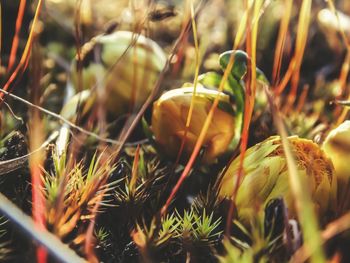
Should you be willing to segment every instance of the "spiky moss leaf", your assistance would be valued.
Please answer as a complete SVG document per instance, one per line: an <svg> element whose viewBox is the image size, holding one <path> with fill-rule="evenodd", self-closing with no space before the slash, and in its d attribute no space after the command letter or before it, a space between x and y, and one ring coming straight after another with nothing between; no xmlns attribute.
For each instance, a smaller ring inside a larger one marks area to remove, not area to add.
<svg viewBox="0 0 350 263"><path fill-rule="evenodd" d="M162 218L158 227L156 224L156 220L153 218L149 226L144 223L143 225L137 224L133 237L134 241L140 249L141 253L148 256L153 255L158 257L163 253L171 253L171 247L174 246L178 247L177 256L185 254L188 252L195 253L206 247L211 248L222 232L218 228L221 222L221 218L214 219L213 214L206 214L205 210L202 214L198 214L192 209L184 211L182 215L178 212L175 213Z"/></svg>
<svg viewBox="0 0 350 263"><path fill-rule="evenodd" d="M82 161L75 164L71 170L67 171L64 153L61 157L53 153L53 159L54 167L53 171L45 171L44 182L44 192L46 199L46 217L48 229L67 243L79 246L84 242L84 233L87 226L86 222L94 216L91 212L98 201L102 208L108 203L108 198L115 186L116 182L105 184L106 181L115 168L110 163L110 161L102 162L101 155L98 156L95 154L86 170Z"/></svg>
<svg viewBox="0 0 350 263"><path fill-rule="evenodd" d="M272 136L266 140L248 149L245 156L244 167L244 177L242 183L239 188L235 202L238 213L238 218L247 225L253 219L256 206L262 205L264 208L271 199L282 197L285 201L291 217L296 217L294 203L290 190L286 160L280 138L279 136ZM295 137L289 137L289 141L293 147L293 150L297 163L299 175L310 187L304 191L310 191L316 209L321 216L334 211L336 202L336 189L337 185L334 176L333 166L331 162L320 148L312 141ZM230 165L221 182L220 196L226 198L231 196L235 182L235 177L237 173L239 165L239 156Z"/></svg>
<svg viewBox="0 0 350 263"><path fill-rule="evenodd" d="M142 35L133 32L123 31L117 31L111 34L99 35L83 46L83 63L82 80L84 89L92 89L95 85L105 87L106 97L106 101L105 105L108 111L116 115L120 115L131 110L137 110L147 98L151 92L155 84L159 74L165 65L166 61L166 57L163 51L158 44ZM76 61L73 64L73 82L77 88L78 79L76 67ZM95 60L93 55L99 53L99 59Z"/></svg>
<svg viewBox="0 0 350 263"><path fill-rule="evenodd" d="M169 177L170 172L172 171L170 167L160 161L158 156L146 146L140 148L137 170L133 172L135 177L134 187L131 187L131 179L132 175L131 168L133 166L134 158L133 156L129 161L127 158L120 162L122 164L122 170L118 169L118 177L121 180L113 193L114 200L113 204L119 207L115 210L117 218L121 217L116 213L120 211L123 215L123 219L119 218L123 221L127 218L129 219L124 223L133 224L138 221L143 217L148 219L153 216L162 204L163 202L164 189L166 181Z"/></svg>
<svg viewBox="0 0 350 263"><path fill-rule="evenodd" d="M158 246L165 244L167 242L175 236L176 236L176 231L181 223L175 215L176 214L170 214L163 218L161 222L161 228L160 228L156 244Z"/></svg>
<svg viewBox="0 0 350 263"><path fill-rule="evenodd" d="M194 234L195 234L195 238L201 242L204 243L210 244L211 239L212 239L221 234L223 232L221 231L216 231L221 222L221 218L218 218L218 219L214 221L213 217L213 213L209 214L206 214L205 208L202 214L198 215L199 214L195 214L196 228Z"/></svg>
<svg viewBox="0 0 350 263"><path fill-rule="evenodd" d="M218 187L215 183L214 186L210 185L205 193L201 192L193 199L192 207L197 213L201 213L205 210L209 213L214 213L214 214L218 213L218 210L224 199L220 198L219 199L219 194Z"/></svg>
<svg viewBox="0 0 350 263"><path fill-rule="evenodd" d="M181 240L183 248L190 247L200 247L211 246L216 241L218 237L222 232L219 228L221 221L221 217L214 219L214 213L206 214L205 208L201 213L196 212L192 207L188 210L184 210L183 215L176 211L177 219L179 223L177 230L177 237Z"/></svg>
<svg viewBox="0 0 350 263"><path fill-rule="evenodd" d="M176 157L178 153L183 137L186 136L184 151L184 156L188 156L192 153L193 149L212 104L212 99L219 94L219 100L223 103L230 105L229 96L214 90L210 90L198 85L194 103L193 115L187 134L186 131L186 121L193 93L193 88L189 87L172 90L165 93L154 103L152 115L152 130L154 134L156 142L161 146L163 151L169 156ZM235 126L235 117L219 108L215 111L214 116L204 140L203 145L207 147L203 157L204 163L211 163L215 162L217 158L228 150L228 147L234 136Z"/></svg>

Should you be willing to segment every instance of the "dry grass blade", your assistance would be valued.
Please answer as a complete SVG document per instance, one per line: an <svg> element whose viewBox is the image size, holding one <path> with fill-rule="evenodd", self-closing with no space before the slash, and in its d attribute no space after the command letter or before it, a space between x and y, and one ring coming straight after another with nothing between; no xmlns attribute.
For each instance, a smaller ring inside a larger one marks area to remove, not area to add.
<svg viewBox="0 0 350 263"><path fill-rule="evenodd" d="M58 261L66 263L78 262L87 262L82 258L80 257L66 245L61 242L57 237L48 232L44 230L38 230L35 224L31 218L25 214L20 210L10 201L2 194L0 192L0 209L4 215L5 215L22 230L41 245L45 247L49 251L51 255L55 257Z"/></svg>
<svg viewBox="0 0 350 263"><path fill-rule="evenodd" d="M20 3L19 7L18 12L15 29L15 34L13 38L10 55L9 61L7 69L8 73L11 70L14 64L16 59L16 55L18 47L19 41L19 35L22 24L24 13L25 8L26 4L26 0L21 0Z"/></svg>
<svg viewBox="0 0 350 263"><path fill-rule="evenodd" d="M76 50L77 61L78 81L77 89L79 93L83 88L82 75L82 48L82 34L80 26L80 18L81 10L82 0L77 0L76 3L75 13L74 18L74 31Z"/></svg>
<svg viewBox="0 0 350 263"><path fill-rule="evenodd" d="M339 16L334 4L333 0L328 0L330 1L327 1L329 8L335 15L337 19L337 22L339 26L339 30L343 41L346 47L347 51L346 56L342 65L342 66L339 78L339 83L341 90L341 96L345 91L347 78L349 73L350 65L349 67L350 59L350 42L348 37L346 36L344 28L341 24L340 21ZM345 120L349 110L346 106L342 110L342 111L337 120L336 125L339 125ZM339 109L339 107L336 107L335 112L336 113ZM349 94L348 99L350 99L350 95Z"/></svg>
<svg viewBox="0 0 350 263"><path fill-rule="evenodd" d="M9 92L5 90L0 88L0 94L4 94L31 107L36 109L55 118L70 126L72 128L77 130L82 133L90 136L95 138L100 141L118 145L122 144L120 141L102 137L99 135L95 133L88 131L81 127L66 119L60 115L28 101Z"/></svg>
<svg viewBox="0 0 350 263"><path fill-rule="evenodd" d="M178 191L180 187L187 177L198 155L204 141L204 139L210 124L213 117L214 112L218 105L219 101L219 93L215 98L209 111L206 119L199 135L192 153L181 175L176 184L173 188L169 196L161 210L161 215L165 215L170 204L173 199ZM219 86L218 91L222 92L227 81L234 63L234 55L232 54L226 69L225 70ZM236 39L235 43L240 43L240 39ZM241 37L243 35L238 35ZM235 47L232 48L235 49Z"/></svg>
<svg viewBox="0 0 350 263"><path fill-rule="evenodd" d="M39 148L43 144L45 136L46 136L42 117L40 113L37 109L31 108L29 115L30 120L28 124L29 128L28 136L29 140L29 146L30 150L35 152L29 156L29 168L31 176L32 194L32 215L37 228L40 230L46 230L45 217L45 198L41 190L43 186L42 181L42 173L41 168L44 164L45 153L44 149ZM36 35L33 39L32 60L30 71L31 76L32 74L31 93L31 97L34 102L39 103L41 94L40 89L40 84L42 65L42 59L37 45L36 44L37 39ZM47 252L43 247L39 246L36 251L38 263L47 263ZM35 149L41 149L36 152Z"/></svg>
<svg viewBox="0 0 350 263"><path fill-rule="evenodd" d="M125 124L123 129L119 137L121 142L117 148L113 152L112 158L116 158L118 157L123 146L138 123L142 117L148 107L153 101L156 95L159 91L162 80L163 81L165 74L168 70L175 53L179 48L181 44L183 39L187 34L189 27L190 22L189 20L185 27L183 27L181 32L172 49L171 54L168 58L164 67L160 74L158 79L151 93L136 115L134 114L129 118ZM85 246L86 251L91 251L91 242L93 238L94 220L91 220L90 224L88 228L86 241ZM98 209L99 204L97 203L92 212L94 215ZM196 9L196 14L198 11Z"/></svg>
<svg viewBox="0 0 350 263"><path fill-rule="evenodd" d="M288 96L286 108L287 110L291 107L295 100L296 96L299 79L301 65L307 40L309 26L310 20L311 6L312 0L303 0L302 3L299 18L297 31L296 44L295 51L293 57L290 62L288 69L282 80L275 89L275 94L280 95L286 87L289 81L291 80L291 90Z"/></svg>
<svg viewBox="0 0 350 263"><path fill-rule="evenodd" d="M300 76L300 71L303 57L307 41L309 27L311 16L311 8L312 0L303 0L300 12L297 31L296 48L295 57L294 55L295 61L295 67L292 74L291 79L291 90L287 98L286 110L288 111L293 105L296 99L297 94L297 90Z"/></svg>
<svg viewBox="0 0 350 263"><path fill-rule="evenodd" d="M272 80L272 84L274 85L278 82L281 67L283 54L283 51L288 31L288 27L291 15L293 4L293 0L285 0L284 2L285 8L285 12L280 24L280 26L275 52L273 70Z"/></svg>
<svg viewBox="0 0 350 263"><path fill-rule="evenodd" d="M140 146L138 145L136 150L133 164L132 169L132 173L130 183L130 190L131 192L135 192L136 185L138 173L139 162L140 152Z"/></svg>
<svg viewBox="0 0 350 263"><path fill-rule="evenodd" d="M187 21L187 24L183 27L181 32L174 45L170 53L171 55L169 56L163 69L160 73L159 77L150 94L145 102L137 113L138 114L132 114L126 122L122 131L119 137L120 139L120 143L118 147L113 151L115 152L114 157L117 158L123 146L136 126L139 122L147 109L152 102L153 102L155 97L158 93L160 89L161 84L167 71L169 70L170 64L174 57L176 52L180 47L184 38L189 30L190 26L190 21ZM197 8L196 13L197 14L199 10Z"/></svg>
<svg viewBox="0 0 350 263"><path fill-rule="evenodd" d="M3 87L3 91L7 91L12 83L19 75L23 73L26 68L28 64L31 51L31 49L35 35L35 31L37 22L38 20L42 5L42 0L38 0L38 3L36 8L34 17L28 39L24 50L19 63L7 81ZM0 98L4 97L4 92L0 93Z"/></svg>
<svg viewBox="0 0 350 263"><path fill-rule="evenodd" d="M296 107L296 111L298 112L302 112L303 108L305 105L305 103L307 99L307 97L310 87L309 85L304 85L303 89L299 98L298 103Z"/></svg>
<svg viewBox="0 0 350 263"><path fill-rule="evenodd" d="M231 202L227 217L226 234L229 234L232 226L232 222L234 207L234 201L244 172L243 169L243 164L248 142L249 130L250 123L254 107L255 96L256 92L256 50L257 36L260 13L262 7L263 1L255 1L253 7L246 5L248 17L250 17L250 8L253 8L253 16L252 21L248 20L247 23L247 50L248 55L251 59L248 63L246 90L244 108L244 115L241 144L240 149L241 153L240 162L239 168L236 177L235 186L231 196L232 202Z"/></svg>
<svg viewBox="0 0 350 263"><path fill-rule="evenodd" d="M181 140L181 144L179 150L176 160L175 164L177 164L179 161L185 145L186 141L187 134L189 129L193 113L194 104L197 90L198 79L200 66L199 49L198 37L194 9L193 0L191 0L190 5L191 15L191 19L193 34L195 49L195 73L193 85L193 96L192 96L190 105L186 121L184 135Z"/></svg>
<svg viewBox="0 0 350 263"><path fill-rule="evenodd" d="M281 137L284 152L286 157L289 175L289 180L292 194L296 203L296 208L299 220L303 231L304 243L308 250L312 253L311 262L318 263L326 262L322 246L321 238L318 226L318 222L314 210L309 192L304 189L308 189L306 182L302 181L300 176L298 174L298 169L291 149L287 137L287 133L280 115L280 112L273 100L272 96L266 87L266 92L273 116L275 125Z"/></svg>

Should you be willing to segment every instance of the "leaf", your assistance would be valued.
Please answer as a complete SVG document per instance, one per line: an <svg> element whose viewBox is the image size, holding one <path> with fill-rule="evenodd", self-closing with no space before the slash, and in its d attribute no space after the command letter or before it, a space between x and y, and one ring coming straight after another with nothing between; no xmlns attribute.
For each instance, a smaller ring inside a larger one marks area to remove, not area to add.
<svg viewBox="0 0 350 263"><path fill-rule="evenodd" d="M244 51L238 50L231 50L225 52L220 55L220 65L224 71L227 66L229 61L232 54L234 55L234 62L233 66L231 70L231 76L237 80L238 81L242 80L247 72L247 63L250 58L248 56ZM261 81L266 84L269 85L269 83L264 73L258 68L256 68L256 70L257 80Z"/></svg>
<svg viewBox="0 0 350 263"><path fill-rule="evenodd" d="M230 60L231 55L234 55L234 62L233 66L231 70L231 75L238 80L241 80L245 75L247 71L247 68L248 56L244 51L238 50L230 50L221 54L219 60L220 58L220 64L223 70L227 67Z"/></svg>

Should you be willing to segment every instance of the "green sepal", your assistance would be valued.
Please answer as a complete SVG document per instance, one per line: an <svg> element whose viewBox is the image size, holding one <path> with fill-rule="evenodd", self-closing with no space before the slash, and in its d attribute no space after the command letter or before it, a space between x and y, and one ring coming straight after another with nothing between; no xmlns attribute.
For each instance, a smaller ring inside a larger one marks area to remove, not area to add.
<svg viewBox="0 0 350 263"><path fill-rule="evenodd" d="M230 50L225 52L220 55L219 60L222 70L225 70L230 60L231 55L235 56L234 57L234 63L231 70L231 76L237 80L238 81L239 81L244 77L247 72L247 65L249 57L248 56L246 52L239 50ZM256 68L256 72L257 80L269 85L269 82L264 73L258 68Z"/></svg>
<svg viewBox="0 0 350 263"><path fill-rule="evenodd" d="M231 70L231 75L238 80L240 80L243 78L247 71L247 66L248 56L244 51L238 50L230 50L221 54L219 58L219 63L224 71L227 67L229 63L231 56L234 56L234 63Z"/></svg>

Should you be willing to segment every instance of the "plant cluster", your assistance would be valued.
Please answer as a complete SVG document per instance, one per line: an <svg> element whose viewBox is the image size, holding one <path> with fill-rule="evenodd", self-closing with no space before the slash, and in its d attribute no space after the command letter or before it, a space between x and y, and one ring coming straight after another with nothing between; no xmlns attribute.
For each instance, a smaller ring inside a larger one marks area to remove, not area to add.
<svg viewBox="0 0 350 263"><path fill-rule="evenodd" d="M253 0L231 1L171 0L167 1L145 0L17 0L0 2L0 262L7 262L228 262L349 262L350 230L350 124L349 117L350 95L349 69L350 51L350 6L347 0L332 1Z"/></svg>

